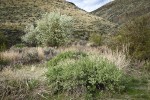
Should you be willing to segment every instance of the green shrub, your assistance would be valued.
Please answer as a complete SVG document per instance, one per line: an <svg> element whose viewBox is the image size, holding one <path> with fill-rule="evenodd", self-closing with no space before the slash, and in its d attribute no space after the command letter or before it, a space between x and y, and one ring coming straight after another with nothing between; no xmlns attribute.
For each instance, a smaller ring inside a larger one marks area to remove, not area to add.
<svg viewBox="0 0 150 100"><path fill-rule="evenodd" d="M139 60L141 60L150 59L150 23L149 25L150 21L150 20L148 16L143 16L145 17L141 17L134 20L128 23L121 28L118 35L116 36L114 40L117 42L115 44L119 45L117 46L127 45L129 49L129 54L130 56Z"/></svg>
<svg viewBox="0 0 150 100"><path fill-rule="evenodd" d="M32 25L27 26L25 31L28 33L26 35L22 37L22 40L26 42L26 43L33 44L35 45L40 44L48 46L59 46L63 44L68 41L69 34L71 33L72 29L71 29L73 25L72 24L72 17L66 16L67 15L62 15L59 13L51 12L53 13L48 13L44 15L43 14L43 18L35 22L36 26Z"/></svg>
<svg viewBox="0 0 150 100"><path fill-rule="evenodd" d="M89 40L95 44L97 46L103 45L102 44L102 35L98 34L91 34Z"/></svg>
<svg viewBox="0 0 150 100"><path fill-rule="evenodd" d="M143 69L144 67L144 71L145 70L149 72L150 70L150 61L147 61L144 65Z"/></svg>
<svg viewBox="0 0 150 100"><path fill-rule="evenodd" d="M48 62L48 66L53 66L57 65L60 61L64 61L66 59L77 59L81 57L85 57L88 55L82 52L78 52L68 51L69 52L65 52L58 55Z"/></svg>
<svg viewBox="0 0 150 100"><path fill-rule="evenodd" d="M89 94L89 93L93 95L94 94L98 91L105 90L115 91L119 90L122 77L123 73L118 69L116 67L114 64L109 62L108 60L100 58L101 57L96 57L92 59L91 59L87 56L83 56L78 59L70 62L69 61L64 61L57 63L55 63L53 67L51 64L47 66L49 67L47 74L47 78L50 84L50 86L52 90L52 92L57 93L64 91L66 91L72 93L75 91L81 92L82 91ZM69 59L67 60L72 60L72 56L67 56ZM61 58L63 59L67 57L65 56L65 57ZM54 59L56 59L55 57ZM78 91L79 90L81 91Z"/></svg>
<svg viewBox="0 0 150 100"><path fill-rule="evenodd" d="M6 38L3 33L0 32L0 51L2 51L6 49L6 42L7 42Z"/></svg>
<svg viewBox="0 0 150 100"><path fill-rule="evenodd" d="M26 45L22 43L18 43L20 44L15 44L14 47L17 48L21 48L26 47Z"/></svg>
<svg viewBox="0 0 150 100"><path fill-rule="evenodd" d="M0 71L7 65L9 64L9 61L5 59L4 60L1 54L0 55Z"/></svg>

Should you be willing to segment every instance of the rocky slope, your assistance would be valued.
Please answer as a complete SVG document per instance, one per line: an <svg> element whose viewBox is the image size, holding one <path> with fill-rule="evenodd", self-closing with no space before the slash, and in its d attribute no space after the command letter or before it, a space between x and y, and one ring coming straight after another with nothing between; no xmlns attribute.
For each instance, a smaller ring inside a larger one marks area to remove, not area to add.
<svg viewBox="0 0 150 100"><path fill-rule="evenodd" d="M118 24L122 24L134 18L137 18L138 17L147 15L150 16L150 0L115 0L111 2L96 10L92 12L92 13L101 17L105 18L110 21Z"/></svg>

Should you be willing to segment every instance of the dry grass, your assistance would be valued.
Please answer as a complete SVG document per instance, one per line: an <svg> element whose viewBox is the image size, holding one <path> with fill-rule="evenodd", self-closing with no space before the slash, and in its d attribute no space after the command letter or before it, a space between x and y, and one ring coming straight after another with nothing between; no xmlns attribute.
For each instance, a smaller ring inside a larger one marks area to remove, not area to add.
<svg viewBox="0 0 150 100"><path fill-rule="evenodd" d="M124 51L125 50L119 50L121 51L117 50L113 51L107 47L104 47L104 50L101 52L100 50L100 56L102 56L102 57L107 59L112 62L120 69L127 69L129 67L130 63L130 59L127 59L126 54Z"/></svg>
<svg viewBox="0 0 150 100"><path fill-rule="evenodd" d="M41 60L45 58L44 52L44 48L40 47L34 47L30 48L25 48L23 51L24 54L38 54L36 55L37 57L38 58Z"/></svg>
<svg viewBox="0 0 150 100"><path fill-rule="evenodd" d="M26 66L22 65L23 66L19 69L11 69L11 66L8 68L3 69L0 73L0 97L2 96L3 99L28 99L25 97L30 96L31 96L37 99L41 99L45 98L43 94L46 94L44 93L51 95L51 91L49 90L48 85L46 81L46 77L44 75L47 70L46 64L41 64L39 65L30 65ZM94 57L96 56L100 56L103 58L105 58L114 63L119 69L123 69L123 70L129 66L130 60L126 58L125 52L117 50L115 51L113 51L106 47L95 47L77 46L71 46L73 47L65 48L59 48L60 53L61 52L70 51L80 51L85 52L89 55L90 59L96 58ZM38 57L43 58L44 53L44 48L39 47L37 48L32 49L30 48L25 48L26 52L29 51L37 50L38 54ZM75 60L68 60L64 62L60 62L60 64L72 63ZM38 81L39 83L35 85L34 80ZM5 53L4 53L7 59L8 56L6 56L8 52L8 51ZM11 91L11 93L9 96L9 92ZM29 90L32 89L34 90Z"/></svg>
<svg viewBox="0 0 150 100"><path fill-rule="evenodd" d="M3 79L3 81L7 79L8 80L19 80L19 81L27 79L43 80L45 80L44 74L47 70L46 66L45 68L44 66L46 65L39 65L43 67L39 67L35 65L31 65L33 66L22 66L22 68L20 69L14 69L12 70L11 68L7 68L3 69L1 73L0 72L1 80L0 78L1 82Z"/></svg>
<svg viewBox="0 0 150 100"><path fill-rule="evenodd" d="M126 57L126 51L127 51L125 47L123 50L116 50L114 51L105 46L98 47L94 47L78 46L71 46L73 47L66 48L62 48L58 49L62 52L69 51L80 51L85 52L92 56L101 56L103 58L108 60L112 62L121 70L127 70L130 65L130 59Z"/></svg>
<svg viewBox="0 0 150 100"><path fill-rule="evenodd" d="M22 58L24 53L26 52L28 53L26 56L31 53L33 52L33 53L35 52L38 59L43 60L44 58L44 48L40 47L36 47L38 48L25 48L21 49L21 52L17 51L19 50L15 48L4 52L1 52L2 59L11 61L10 66L8 64L6 68L5 66L3 69L0 73L0 96L1 100L19 100L30 99L34 100L43 99L42 95L49 92L47 84L45 75L44 75L47 70L46 64L45 63L28 65L16 65L16 63L14 64L12 63L16 62L21 59L21 60L25 60L25 58ZM32 56L30 60L33 61L34 57L33 59ZM19 69L15 68L18 67L19 67Z"/></svg>
<svg viewBox="0 0 150 100"><path fill-rule="evenodd" d="M36 50L37 50L39 59L44 59L45 57L43 48L39 47L37 47Z"/></svg>
<svg viewBox="0 0 150 100"><path fill-rule="evenodd" d="M33 47L31 48L25 47L21 49L14 48L10 50L2 52L0 52L0 59L3 61L5 61L12 65L19 63L20 64L32 64L38 62L44 61L49 59L56 55L57 54L55 50L51 48L47 47L41 48L43 47ZM47 53L45 55L45 51L49 53Z"/></svg>
<svg viewBox="0 0 150 100"><path fill-rule="evenodd" d="M1 73L0 71L0 96L1 100L24 100L29 99L36 100L43 97L40 96L44 94L42 93L46 93L48 92L47 90L48 88L45 81L46 81L44 74L47 70L47 68L42 66L46 66L44 65L35 66L37 65L33 66L22 66L22 68L20 69L13 69L13 70L9 68L5 68ZM33 70L34 67L36 67L37 68Z"/></svg>
<svg viewBox="0 0 150 100"><path fill-rule="evenodd" d="M19 52L9 51L4 51L6 52L1 52L0 55L1 55L1 59L5 60L3 61L13 62L18 61L21 57L20 53Z"/></svg>
<svg viewBox="0 0 150 100"><path fill-rule="evenodd" d="M117 50L113 51L107 47L103 46L104 47L94 47L78 46L71 46L73 47L65 48L59 48L60 53L61 52L70 51L80 51L88 53L90 55L97 56L101 56L103 58L107 59L112 62L120 69L127 69L127 68L130 64L130 59L127 59L125 51L128 51L124 49L125 50ZM35 47L37 48L27 48L21 53L13 51L10 50L10 51L1 52L0 55L1 53L2 59L3 59L10 62L16 62L20 60L20 59L29 61L35 59L36 61L36 59L40 60L40 61L45 59L47 55L44 54L44 48L40 47ZM29 55L28 57L29 53L31 56L32 54L31 58ZM32 56L35 56L36 57L33 57ZM23 55L24 53L24 57Z"/></svg>

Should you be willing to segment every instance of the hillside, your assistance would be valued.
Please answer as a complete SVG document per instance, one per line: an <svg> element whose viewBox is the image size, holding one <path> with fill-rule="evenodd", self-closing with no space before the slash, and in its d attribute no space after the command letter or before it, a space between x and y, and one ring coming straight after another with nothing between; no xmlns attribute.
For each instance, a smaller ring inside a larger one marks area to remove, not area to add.
<svg viewBox="0 0 150 100"><path fill-rule="evenodd" d="M115 0L111 2L96 10L92 12L94 14L99 16L103 18L105 18L110 21L116 23L121 24L125 22L134 18L141 17L139 16L149 15L150 17L150 0Z"/></svg>
<svg viewBox="0 0 150 100"><path fill-rule="evenodd" d="M103 32L108 32L113 26L114 28L114 24L113 24L108 21L96 16L90 14L78 8L72 3L67 2L64 0L1 0L0 7L0 29L6 29L10 28L17 29L23 29L26 24L33 22L37 19L39 19L43 13L44 14L46 12L58 12L71 16L75 19L75 23L74 28L75 26L75 31L80 32L89 32L93 31Z"/></svg>
<svg viewBox="0 0 150 100"><path fill-rule="evenodd" d="M115 0L94 11L89 13L79 8L74 4L65 0L0 0L0 100L150 100L150 25L150 0ZM90 3L96 6L96 4L91 0L82 0ZM130 19L135 18L134 21ZM102 2L104 0L98 0Z"/></svg>

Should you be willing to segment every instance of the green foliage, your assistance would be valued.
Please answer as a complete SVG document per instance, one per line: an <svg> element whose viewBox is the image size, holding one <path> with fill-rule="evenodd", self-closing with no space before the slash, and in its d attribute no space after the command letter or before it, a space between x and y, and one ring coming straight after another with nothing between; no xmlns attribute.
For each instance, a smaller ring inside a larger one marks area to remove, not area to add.
<svg viewBox="0 0 150 100"><path fill-rule="evenodd" d="M66 59L77 59L81 57L85 57L88 55L82 52L78 52L68 51L69 52L65 52L58 55L48 62L48 66L53 66L57 65L60 61L64 61Z"/></svg>
<svg viewBox="0 0 150 100"><path fill-rule="evenodd" d="M97 91L105 90L112 91L117 91L120 89L120 85L123 74L119 69L117 69L115 65L107 60L99 57L95 57L91 59L87 56L81 56L80 58L76 59L75 59L71 57L75 57L70 53L67 52L63 54L63 57L60 53L61 56L54 58L55 59L57 58L59 60L54 60L51 62L53 62L66 59L67 57L68 59L68 61L66 60L58 63L48 64L49 70L48 68L47 77L48 81L49 81L52 92L56 93L60 92L65 91L73 93L73 92L78 91L81 93L85 93L90 94L93 96ZM61 60L60 57L62 57L63 58Z"/></svg>
<svg viewBox="0 0 150 100"><path fill-rule="evenodd" d="M102 36L99 34L91 34L90 38L88 39L96 45L99 46L102 44Z"/></svg>
<svg viewBox="0 0 150 100"><path fill-rule="evenodd" d="M31 79L32 80L28 80L26 83L26 84L28 88L28 89L32 91L34 89L38 87L39 83L37 80Z"/></svg>
<svg viewBox="0 0 150 100"><path fill-rule="evenodd" d="M22 43L18 44L15 44L14 47L17 48L21 48L26 47L26 45Z"/></svg>
<svg viewBox="0 0 150 100"><path fill-rule="evenodd" d="M4 67L5 66L10 63L9 62L9 61L5 59L4 60L1 54L0 55L0 69L1 71Z"/></svg>
<svg viewBox="0 0 150 100"><path fill-rule="evenodd" d="M23 41L24 41L30 44L34 44L35 45L40 44L48 46L59 46L63 44L68 41L69 34L71 33L72 23L73 23L72 21L72 17L66 16L67 15L62 15L59 13L51 12L53 13L48 13L44 15L43 14L43 18L35 22L36 26L36 28L34 25L30 25L26 27L26 31L27 33L26 35L22 37Z"/></svg>
<svg viewBox="0 0 150 100"><path fill-rule="evenodd" d="M117 45L119 46L126 45L129 47L129 53L131 56L131 57L141 60L150 59L150 28L149 26L150 20L148 16L143 16L145 17L141 17L136 19L131 22L128 23L121 28L118 35L116 36L114 40L115 40Z"/></svg>
<svg viewBox="0 0 150 100"><path fill-rule="evenodd" d="M150 70L150 62L148 60L144 65L144 70L145 70L149 72Z"/></svg>
<svg viewBox="0 0 150 100"><path fill-rule="evenodd" d="M6 44L7 40L3 33L0 32L0 51L2 51L6 49Z"/></svg>

